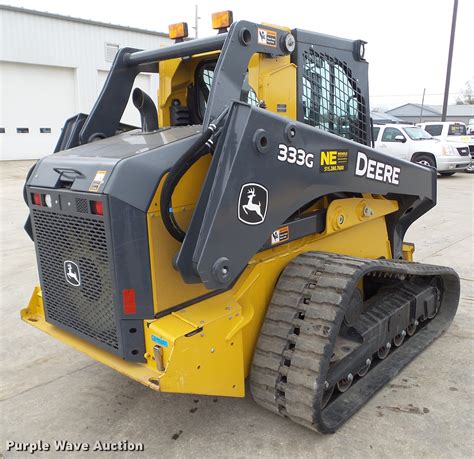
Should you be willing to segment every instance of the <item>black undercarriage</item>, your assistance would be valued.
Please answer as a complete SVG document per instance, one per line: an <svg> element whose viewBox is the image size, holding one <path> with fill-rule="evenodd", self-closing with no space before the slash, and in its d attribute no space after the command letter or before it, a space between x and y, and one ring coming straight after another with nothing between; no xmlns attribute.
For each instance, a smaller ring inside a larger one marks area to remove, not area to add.
<svg viewBox="0 0 474 459"><path fill-rule="evenodd" d="M446 329L455 315L459 298L459 278L451 268L392 260L370 260L325 253L312 252L299 256L289 264L281 276L270 304L255 353L251 377L251 389L257 403L300 424L323 433L333 432L356 412L381 388ZM359 292L362 284L365 298Z"/></svg>

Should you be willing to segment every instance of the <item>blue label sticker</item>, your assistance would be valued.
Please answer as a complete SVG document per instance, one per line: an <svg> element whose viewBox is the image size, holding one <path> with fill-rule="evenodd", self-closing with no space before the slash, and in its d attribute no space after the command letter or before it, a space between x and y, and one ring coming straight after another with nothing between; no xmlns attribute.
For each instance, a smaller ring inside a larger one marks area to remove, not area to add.
<svg viewBox="0 0 474 459"><path fill-rule="evenodd" d="M165 340L155 335L152 335L151 337L153 342L154 342L162 346L163 347L168 347L168 342Z"/></svg>

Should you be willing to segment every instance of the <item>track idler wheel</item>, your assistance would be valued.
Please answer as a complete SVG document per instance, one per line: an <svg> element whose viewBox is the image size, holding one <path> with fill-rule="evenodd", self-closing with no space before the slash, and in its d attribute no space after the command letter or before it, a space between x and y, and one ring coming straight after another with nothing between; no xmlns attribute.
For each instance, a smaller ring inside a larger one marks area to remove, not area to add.
<svg viewBox="0 0 474 459"><path fill-rule="evenodd" d="M363 296L361 291L357 287L353 293L350 301L348 309L345 314L344 318L344 322L347 326L351 326L355 324L363 311Z"/></svg>

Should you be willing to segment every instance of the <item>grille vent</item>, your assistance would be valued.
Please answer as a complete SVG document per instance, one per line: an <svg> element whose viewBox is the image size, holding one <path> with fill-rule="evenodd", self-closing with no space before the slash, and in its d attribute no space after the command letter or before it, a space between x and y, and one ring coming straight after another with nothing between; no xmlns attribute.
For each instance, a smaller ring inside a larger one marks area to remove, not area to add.
<svg viewBox="0 0 474 459"><path fill-rule="evenodd" d="M33 217L40 268L42 276L43 297L48 321L89 340L94 340L110 348L118 350L119 346L113 299L107 242L104 221L83 217L60 214L33 208ZM76 287L71 285L65 280L64 262L70 260L79 266L81 286Z"/></svg>
<svg viewBox="0 0 474 459"><path fill-rule="evenodd" d="M88 201L85 199L81 198L77 198L75 199L76 207L76 211L82 213L89 213L88 205Z"/></svg>

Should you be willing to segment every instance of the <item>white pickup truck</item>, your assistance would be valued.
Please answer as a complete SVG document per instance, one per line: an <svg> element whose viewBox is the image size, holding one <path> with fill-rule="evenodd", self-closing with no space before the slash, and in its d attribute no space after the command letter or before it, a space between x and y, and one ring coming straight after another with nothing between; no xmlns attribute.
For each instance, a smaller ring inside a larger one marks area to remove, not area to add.
<svg viewBox="0 0 474 459"><path fill-rule="evenodd" d="M474 118L471 119L470 118L467 127L467 134L473 136L474 136Z"/></svg>
<svg viewBox="0 0 474 459"><path fill-rule="evenodd" d="M416 124L424 129L434 137L438 139L450 142L463 143L468 145L471 157L474 162L474 132L471 127L469 130L463 122L425 122L425 123ZM470 172L474 172L473 164L471 162L471 166L465 171Z"/></svg>
<svg viewBox="0 0 474 459"><path fill-rule="evenodd" d="M468 146L464 143L455 143L436 139L420 127L407 124L387 124L373 126L374 148L387 154L428 167L434 167L442 175L452 175L469 167L471 163L471 159Z"/></svg>

